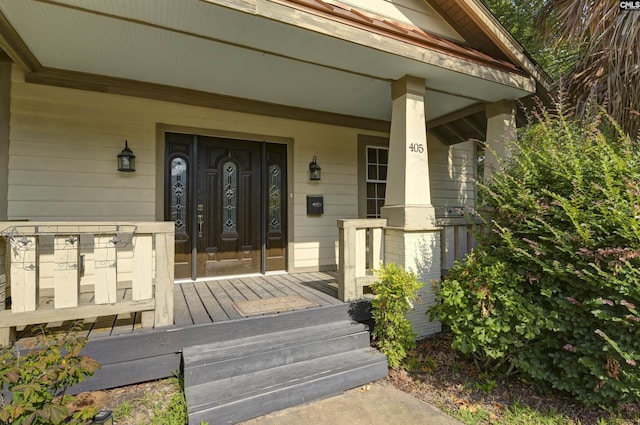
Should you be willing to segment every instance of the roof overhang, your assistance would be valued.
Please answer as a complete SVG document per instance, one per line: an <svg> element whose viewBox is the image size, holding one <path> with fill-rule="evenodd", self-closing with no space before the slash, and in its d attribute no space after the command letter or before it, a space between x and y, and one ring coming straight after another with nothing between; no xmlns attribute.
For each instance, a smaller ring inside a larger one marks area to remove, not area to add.
<svg viewBox="0 0 640 425"><path fill-rule="evenodd" d="M386 29L356 9L328 5L320 0L119 0L0 0L0 47L24 69L30 81L66 85L79 80L79 88L119 92L116 86L148 85L157 89L165 87L188 92L254 100L265 104L279 105L389 122L391 114L390 82L408 74L426 79L426 119L432 120L473 105L507 99L518 99L536 92L536 82L529 74L510 63L494 60L463 46L425 34L417 34L392 24ZM109 85L111 89L101 88L101 84Z"/></svg>

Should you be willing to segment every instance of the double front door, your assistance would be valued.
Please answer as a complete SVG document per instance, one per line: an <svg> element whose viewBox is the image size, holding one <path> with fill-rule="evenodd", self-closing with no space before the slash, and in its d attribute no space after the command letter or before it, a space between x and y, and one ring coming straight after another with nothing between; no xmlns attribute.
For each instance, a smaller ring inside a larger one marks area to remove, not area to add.
<svg viewBox="0 0 640 425"><path fill-rule="evenodd" d="M193 278L255 273L286 269L287 177L286 169L287 147L283 144L250 141L175 133L165 133L165 219L175 222L175 278Z"/></svg>

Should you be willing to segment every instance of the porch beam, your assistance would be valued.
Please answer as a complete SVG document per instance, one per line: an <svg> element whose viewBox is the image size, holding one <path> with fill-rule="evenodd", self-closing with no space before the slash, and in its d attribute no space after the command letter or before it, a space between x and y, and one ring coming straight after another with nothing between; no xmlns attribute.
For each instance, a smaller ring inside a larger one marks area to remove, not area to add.
<svg viewBox="0 0 640 425"><path fill-rule="evenodd" d="M505 158L508 154L507 144L516 140L516 104L514 100L504 99L487 105L486 109L487 123L487 128L484 165L484 175L485 181L489 181L493 173L500 169L500 159Z"/></svg>
<svg viewBox="0 0 640 425"><path fill-rule="evenodd" d="M67 71L43 67L36 72L25 74L25 82L45 85L144 98L195 106L296 120L383 132L389 132L389 122L384 120L369 118L285 105L209 92L154 83L73 71Z"/></svg>
<svg viewBox="0 0 640 425"><path fill-rule="evenodd" d="M473 131L474 131L480 135L481 134L483 134L483 131L475 124L470 120L467 118L462 118L462 121L467 125L473 129Z"/></svg>
<svg viewBox="0 0 640 425"><path fill-rule="evenodd" d="M481 103L476 103L464 108L437 118L427 121L427 126L430 130L442 125L450 123L469 116L477 113L482 112L486 110L485 104Z"/></svg>

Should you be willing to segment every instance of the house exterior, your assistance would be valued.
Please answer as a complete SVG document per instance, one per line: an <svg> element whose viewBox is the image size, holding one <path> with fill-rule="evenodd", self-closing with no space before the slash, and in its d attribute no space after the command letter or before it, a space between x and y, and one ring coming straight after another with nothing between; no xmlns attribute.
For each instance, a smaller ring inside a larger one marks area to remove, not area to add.
<svg viewBox="0 0 640 425"><path fill-rule="evenodd" d="M517 102L544 90L545 76L479 0L145 0L130 1L78 0L0 0L0 221L125 223L171 221L175 222L175 281L257 273L302 272L337 269L341 251L337 220L384 218L383 259L414 269L424 282L434 281L469 242L461 212L476 208L477 139L485 141L499 154L501 140L514 134ZM416 308L414 323L420 336L438 330L423 317L430 295L426 284L424 309ZM135 172L117 171L117 157L126 143L135 156ZM320 179L310 179L311 163L321 167Z"/></svg>

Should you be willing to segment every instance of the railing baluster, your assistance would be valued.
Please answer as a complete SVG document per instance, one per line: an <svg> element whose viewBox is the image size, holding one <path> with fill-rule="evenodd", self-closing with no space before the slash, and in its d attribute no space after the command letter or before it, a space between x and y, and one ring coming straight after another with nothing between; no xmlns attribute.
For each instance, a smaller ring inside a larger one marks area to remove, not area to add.
<svg viewBox="0 0 640 425"><path fill-rule="evenodd" d="M133 241L134 246L133 251L133 263L132 299L137 300L150 299L152 296L153 286L152 288L153 272L152 268L153 260L153 244L152 235L138 235L134 236Z"/></svg>
<svg viewBox="0 0 640 425"><path fill-rule="evenodd" d="M355 228L355 276L358 277L366 275L367 246L367 240L366 236L367 232L367 228Z"/></svg>
<svg viewBox="0 0 640 425"><path fill-rule="evenodd" d="M38 300L37 281L38 277L37 246L37 238L34 236L23 236L10 239L9 255L10 271L10 279L12 303L12 311L19 312L26 312L37 310Z"/></svg>
<svg viewBox="0 0 640 425"><path fill-rule="evenodd" d="M112 304L117 302L117 251L114 241L115 235L96 235L94 238L94 245L95 283L94 287L95 299L95 304Z"/></svg>
<svg viewBox="0 0 640 425"><path fill-rule="evenodd" d="M173 325L173 295L174 273L174 234L166 232L157 233L155 237L156 265L155 300L155 326L166 326ZM166 226L173 228L173 223L165 223Z"/></svg>
<svg viewBox="0 0 640 425"><path fill-rule="evenodd" d="M58 235L54 237L54 260L55 264L54 279L54 304L56 309L61 308L74 307L78 307L79 297L79 239L77 235Z"/></svg>
<svg viewBox="0 0 640 425"><path fill-rule="evenodd" d="M371 261L370 266L373 270L377 269L382 265L384 258L384 249L383 240L384 232L382 227L371 228Z"/></svg>

